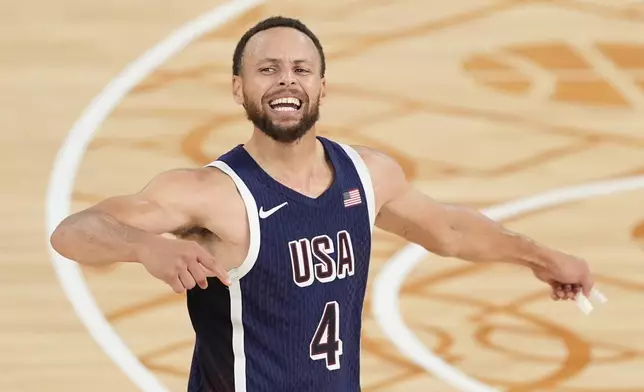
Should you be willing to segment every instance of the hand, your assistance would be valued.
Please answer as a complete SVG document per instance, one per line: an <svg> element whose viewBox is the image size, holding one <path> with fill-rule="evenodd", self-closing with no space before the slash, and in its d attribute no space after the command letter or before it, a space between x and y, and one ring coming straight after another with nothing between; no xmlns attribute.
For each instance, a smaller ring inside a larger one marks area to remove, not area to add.
<svg viewBox="0 0 644 392"><path fill-rule="evenodd" d="M207 288L207 275L216 277L226 285L230 285L227 272L216 261L213 256L196 242L177 239L169 239L160 236L142 246L139 252L139 260L150 274L170 285L177 294L193 288L197 285L203 289Z"/></svg>
<svg viewBox="0 0 644 392"><path fill-rule="evenodd" d="M550 285L552 290L551 297L555 300L574 300L581 291L588 298L594 285L587 263L582 259L569 255L557 252L553 252L549 257L545 267L542 266L532 267L534 275L540 280Z"/></svg>

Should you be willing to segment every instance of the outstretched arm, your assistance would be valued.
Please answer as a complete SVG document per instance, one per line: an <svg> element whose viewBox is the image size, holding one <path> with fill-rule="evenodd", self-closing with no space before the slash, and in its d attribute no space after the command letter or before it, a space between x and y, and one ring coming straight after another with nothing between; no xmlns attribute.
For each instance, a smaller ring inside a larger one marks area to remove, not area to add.
<svg viewBox="0 0 644 392"><path fill-rule="evenodd" d="M554 287L559 284L580 285L587 296L593 284L585 262L579 259L544 246L523 235L511 231L477 211L464 206L440 203L416 189L407 179L401 166L391 158L380 152L362 147L356 147L369 168L374 185L378 215L375 222L379 228L398 235L409 241L420 245L432 253L447 257L453 257L474 262L505 262L530 267L538 278L545 281Z"/></svg>

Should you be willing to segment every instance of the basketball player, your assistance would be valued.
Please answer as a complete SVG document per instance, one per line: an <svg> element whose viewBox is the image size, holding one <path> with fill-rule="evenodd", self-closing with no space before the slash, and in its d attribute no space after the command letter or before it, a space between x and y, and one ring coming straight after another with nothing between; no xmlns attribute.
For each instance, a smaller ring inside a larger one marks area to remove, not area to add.
<svg viewBox="0 0 644 392"><path fill-rule="evenodd" d="M159 174L137 194L111 197L62 221L50 239L58 253L83 265L101 265L117 262L142 264L150 274L171 286L178 294L187 291L187 303L196 338L188 391L359 392L361 318L370 258L373 225L420 245L438 255L478 262L506 262L525 266L552 288L552 299L572 299L581 290L588 296L593 284L585 261L538 244L465 207L441 204L418 191L407 181L400 165L388 155L367 147L344 145L316 135L315 127L326 90L324 51L315 35L298 20L276 17L262 21L243 35L233 55L232 93L237 103L243 106L254 128L251 138L203 168L173 170Z"/></svg>

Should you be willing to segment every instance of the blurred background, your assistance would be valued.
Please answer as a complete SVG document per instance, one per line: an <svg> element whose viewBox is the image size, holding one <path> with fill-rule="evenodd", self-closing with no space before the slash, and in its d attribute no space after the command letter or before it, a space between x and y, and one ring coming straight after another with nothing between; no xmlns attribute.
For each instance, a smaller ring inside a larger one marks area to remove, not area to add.
<svg viewBox="0 0 644 392"><path fill-rule="evenodd" d="M321 134L340 141L376 146L397 158L418 187L437 199L476 206L510 227L551 246L587 258L609 302L585 317L573 303L550 302L547 290L526 271L506 266L473 264L426 255L395 237L376 230L369 289L364 312L362 383L364 391L512 391L625 392L644 391L644 319L641 315L644 286L644 7L643 1L537 0L374 0L280 1L24 0L0 5L0 152L2 156L0 314L0 391L185 391L194 338L184 300L137 266L121 265L104 269L82 269L49 253L47 234L62 217L112 194L135 192L160 170L203 165L251 135L242 109L234 104L230 90L232 49L245 30L264 17L277 14L300 18L319 36L327 53L329 90L319 129Z"/></svg>

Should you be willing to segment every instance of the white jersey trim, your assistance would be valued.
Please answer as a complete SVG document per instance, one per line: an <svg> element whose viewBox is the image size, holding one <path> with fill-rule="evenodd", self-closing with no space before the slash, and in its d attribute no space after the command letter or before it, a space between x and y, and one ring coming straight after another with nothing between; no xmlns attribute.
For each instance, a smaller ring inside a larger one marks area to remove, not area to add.
<svg viewBox="0 0 644 392"><path fill-rule="evenodd" d="M244 329L242 315L242 293L239 280L232 280L229 289L230 293L231 313L231 321L233 329L232 336L232 344L234 359L234 380L235 392L246 392L246 363L244 339Z"/></svg>
<svg viewBox="0 0 644 392"><path fill-rule="evenodd" d="M214 161L207 165L207 167L216 167L225 173L233 180L244 202L247 214L250 233L250 242L248 251L246 257L240 266L229 271L230 279L241 279L252 269L257 260L260 247L260 226L257 205L254 197L244 182L235 172L232 168L222 161Z"/></svg>
<svg viewBox="0 0 644 392"><path fill-rule="evenodd" d="M235 392L246 392L246 362L244 342L244 328L242 314L242 293L240 281L253 267L257 260L260 247L260 228L257 205L255 200L252 194L244 182L229 165L222 161L215 161L207 165L207 167L215 167L219 169L229 176L234 182L241 196L246 208L250 232L250 244L246 257L240 266L229 271L229 276L232 284L229 288L230 294L231 311L230 315L233 330L232 343L234 358L234 368Z"/></svg>
<svg viewBox="0 0 644 392"><path fill-rule="evenodd" d="M370 222L370 228L372 232L375 224L375 209L376 207L374 190L370 173L363 159L356 150L348 145L339 143L339 144L344 150L352 161L361 180L363 188L365 193Z"/></svg>

